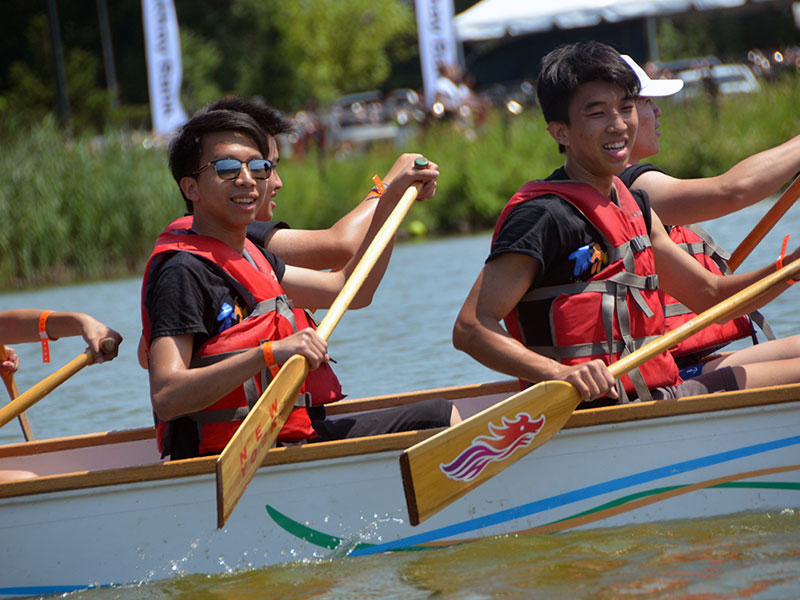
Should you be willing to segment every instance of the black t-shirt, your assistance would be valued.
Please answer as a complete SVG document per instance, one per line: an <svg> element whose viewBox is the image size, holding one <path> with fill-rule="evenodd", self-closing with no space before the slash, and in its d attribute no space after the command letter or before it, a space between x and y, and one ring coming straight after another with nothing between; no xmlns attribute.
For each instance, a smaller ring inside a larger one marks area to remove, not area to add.
<svg viewBox="0 0 800 600"><path fill-rule="evenodd" d="M267 235L274 229L287 229L290 227L287 223L280 221L256 221L247 227L247 237L254 243L260 246L265 246L264 242Z"/></svg>
<svg viewBox="0 0 800 600"><path fill-rule="evenodd" d="M662 173L666 173L663 170L649 163L638 163L627 167L621 174L617 175L625 185L630 189L631 189L637 179L644 173L653 171Z"/></svg>
<svg viewBox="0 0 800 600"><path fill-rule="evenodd" d="M145 296L145 303L151 330L149 342L159 337L194 334L194 352L211 337L237 323L249 314L255 304L252 295L224 271L214 264L188 252L176 252L169 255L155 268L155 272L150 275ZM285 264L272 253L258 245L280 281L285 273Z"/></svg>
<svg viewBox="0 0 800 600"><path fill-rule="evenodd" d="M590 279L592 273L591 264L582 259L589 257L594 244L601 245L602 239L595 227L572 204L556 195L548 194L519 204L511 211L502 225L488 257L487 262L504 253L518 253L532 257L540 263L542 269L532 287L559 285ZM636 190L631 193L642 211L648 233L651 226L650 203L646 191ZM569 179L563 167L554 172L546 181L563 181Z"/></svg>
<svg viewBox="0 0 800 600"><path fill-rule="evenodd" d="M517 253L532 257L538 261L541 268L530 289L588 280L600 268L591 261L596 257L603 256L602 238L597 230L572 204L556 195L548 194L519 204L513 208L502 225L488 257L487 263L502 254ZM519 308L520 324L529 335L532 331L537 339L528 339L528 344L547 346L552 345L549 328L540 327L542 323L547 323L551 300L522 303ZM651 226L650 204L647 194L639 189L631 192L642 211L648 233ZM570 179L562 167L549 176L547 181L560 181Z"/></svg>

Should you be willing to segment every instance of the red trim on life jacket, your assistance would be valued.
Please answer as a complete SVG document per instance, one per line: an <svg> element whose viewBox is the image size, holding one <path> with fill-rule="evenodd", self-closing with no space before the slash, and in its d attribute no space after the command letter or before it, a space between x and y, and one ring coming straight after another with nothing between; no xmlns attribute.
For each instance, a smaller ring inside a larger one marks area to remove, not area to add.
<svg viewBox="0 0 800 600"><path fill-rule="evenodd" d="M709 326L674 347L670 351L674 357L692 356L698 358L713 352L735 340L753 336L753 325L746 315L726 322ZM674 226L669 229L669 237L679 245L701 264L705 269L717 275L722 275L723 271L717 261L721 261L725 265L724 259L715 252L698 233L687 227ZM662 302L664 306L667 332L675 329L696 315L667 293L662 291ZM675 310L683 312L681 314L671 314Z"/></svg>
<svg viewBox="0 0 800 600"><path fill-rule="evenodd" d="M244 247L258 268L221 241L205 236L181 232L180 227L191 227L191 217L184 217L172 222L158 238L146 270L142 288L142 319L145 340L149 347L150 329L144 301L148 281L152 274L155 258L179 251L189 252L217 266L238 282L252 294L258 307L260 303L276 307L283 304L283 311L273 309L262 314L253 314L205 342L193 356L193 363L209 357L257 347L263 341L285 338L301 328L316 327L303 310L291 308L273 270L261 251L247 239ZM243 419L243 414L234 420L219 418L239 409L241 414L248 410L248 386L250 391L250 403L261 394L270 380L269 372L266 368L254 377L251 386L247 382L205 409L187 417L197 419L200 431L200 454L216 453L222 450ZM324 364L308 374L300 393L310 395L312 405L322 405L342 399L341 386L329 364ZM279 441L300 441L315 436L308 413L303 407L293 411L278 436ZM160 450L170 452L163 447L167 425L157 420L157 436Z"/></svg>

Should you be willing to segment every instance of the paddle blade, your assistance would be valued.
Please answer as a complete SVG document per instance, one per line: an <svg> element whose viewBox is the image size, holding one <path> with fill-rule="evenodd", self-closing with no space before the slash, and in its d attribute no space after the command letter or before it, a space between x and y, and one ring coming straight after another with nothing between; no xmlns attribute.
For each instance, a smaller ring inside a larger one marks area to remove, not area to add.
<svg viewBox="0 0 800 600"><path fill-rule="evenodd" d="M262 462L267 452L273 444L292 410L297 396L309 370L309 363L302 355L293 355L282 367L239 427L218 458L216 466L217 478L217 506L218 528L222 528L235 507L239 499Z"/></svg>
<svg viewBox="0 0 800 600"><path fill-rule="evenodd" d="M550 439L561 429L581 400L573 385L559 381L549 381L537 384L465 420L457 426L445 430L403 452L400 457L401 471L411 525L418 524L507 467Z"/></svg>

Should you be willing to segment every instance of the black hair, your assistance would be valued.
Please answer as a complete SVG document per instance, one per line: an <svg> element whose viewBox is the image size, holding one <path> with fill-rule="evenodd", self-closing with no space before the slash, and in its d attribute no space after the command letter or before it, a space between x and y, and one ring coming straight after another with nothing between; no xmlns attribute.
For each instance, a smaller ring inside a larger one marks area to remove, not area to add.
<svg viewBox="0 0 800 600"><path fill-rule="evenodd" d="M561 46L550 52L542 59L542 66L537 83L537 95L546 123L555 121L569 124L568 107L580 85L596 81L602 81L617 85L634 98L639 95L640 83L637 76L616 50L610 46L599 42L591 41Z"/></svg>
<svg viewBox="0 0 800 600"><path fill-rule="evenodd" d="M211 133L226 131L238 132L252 140L264 157L268 156L269 150L268 139L263 129L252 117L245 113L229 110L204 110L197 113L181 127L177 134L169 144L169 166L173 177L180 187L181 180L185 177L194 175L200 167L200 162L203 150L202 145L204 136ZM184 196L188 213L193 213L193 203Z"/></svg>
<svg viewBox="0 0 800 600"><path fill-rule="evenodd" d="M290 132L293 128L292 123L276 109L272 107L255 100L250 100L235 96L227 96L207 106L205 110L229 110L244 113L250 115L263 130L270 136L275 137L281 134Z"/></svg>

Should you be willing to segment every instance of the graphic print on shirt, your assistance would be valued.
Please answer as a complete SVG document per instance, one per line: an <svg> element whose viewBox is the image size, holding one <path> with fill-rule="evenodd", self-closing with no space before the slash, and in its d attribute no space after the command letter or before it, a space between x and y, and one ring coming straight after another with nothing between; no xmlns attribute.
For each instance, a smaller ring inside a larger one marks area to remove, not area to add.
<svg viewBox="0 0 800 600"><path fill-rule="evenodd" d="M608 257L599 244L597 242L582 246L570 254L568 258L575 261L573 269L573 276L579 277L590 269L587 278L599 272L608 262Z"/></svg>
<svg viewBox="0 0 800 600"><path fill-rule="evenodd" d="M228 302L223 302L220 310L215 320L219 323L218 333L219 333L241 322L246 315L244 314L244 310L237 302L235 308L231 306Z"/></svg>

